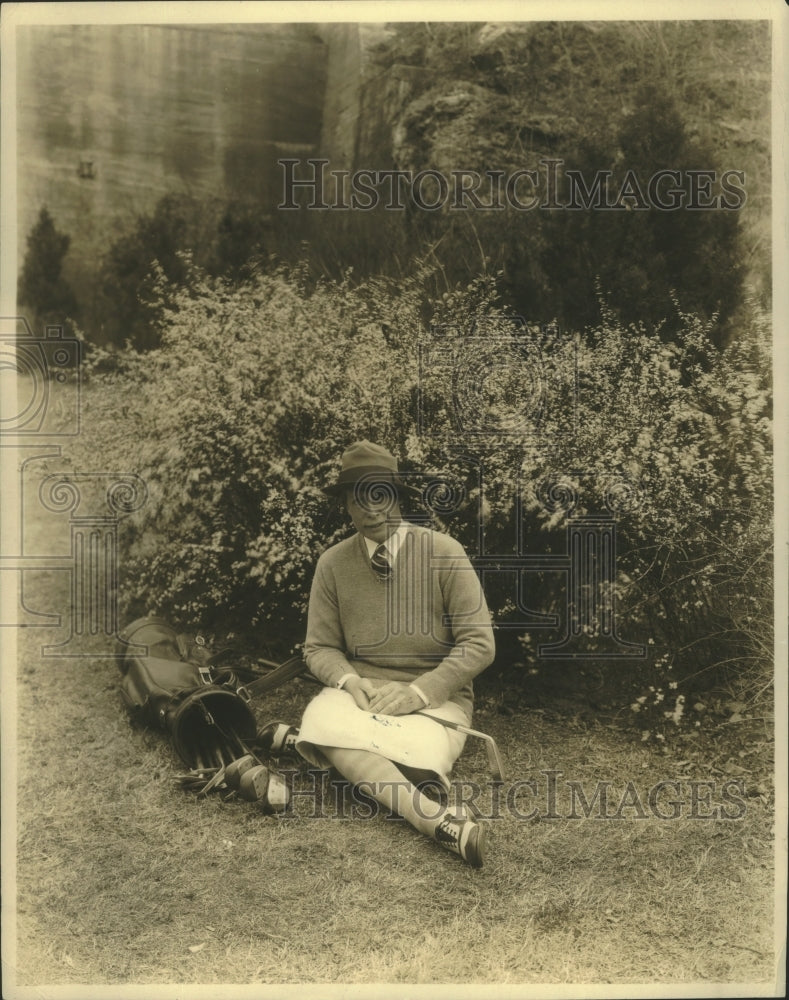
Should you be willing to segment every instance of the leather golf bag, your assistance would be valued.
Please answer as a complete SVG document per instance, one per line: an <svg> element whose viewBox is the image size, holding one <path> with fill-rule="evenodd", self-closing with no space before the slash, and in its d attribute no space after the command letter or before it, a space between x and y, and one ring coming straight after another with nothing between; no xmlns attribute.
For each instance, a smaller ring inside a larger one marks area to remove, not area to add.
<svg viewBox="0 0 789 1000"><path fill-rule="evenodd" d="M212 655L199 635L195 638L179 633L160 617L146 617L134 621L120 633L121 640L129 646L122 661L121 696L131 715L141 723L168 733L173 747L184 763L191 769L223 768L244 755L256 737L256 719L248 703L249 695L234 672L213 666L222 653Z"/></svg>

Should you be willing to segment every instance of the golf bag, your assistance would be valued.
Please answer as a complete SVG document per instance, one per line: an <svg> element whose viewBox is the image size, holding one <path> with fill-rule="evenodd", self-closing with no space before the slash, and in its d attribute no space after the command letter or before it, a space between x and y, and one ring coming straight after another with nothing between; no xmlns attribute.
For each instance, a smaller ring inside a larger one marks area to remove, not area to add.
<svg viewBox="0 0 789 1000"><path fill-rule="evenodd" d="M201 638L180 634L160 617L139 618L120 633L122 641L138 648L136 652L128 650L122 662L121 696L132 717L145 725L162 730L169 735L174 749L187 767L195 769L222 767L247 753L256 736L256 719L249 705L249 694L234 671L217 669L215 662L227 651L211 654Z"/></svg>

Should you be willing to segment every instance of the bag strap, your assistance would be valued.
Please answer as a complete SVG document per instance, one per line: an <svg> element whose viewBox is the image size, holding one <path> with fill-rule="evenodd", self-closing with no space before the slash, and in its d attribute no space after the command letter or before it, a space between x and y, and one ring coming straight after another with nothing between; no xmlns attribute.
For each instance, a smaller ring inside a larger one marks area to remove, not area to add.
<svg viewBox="0 0 789 1000"><path fill-rule="evenodd" d="M177 648L182 660L191 663L197 668L201 682L205 685L229 683L244 700L248 702L252 695L264 693L273 690L307 671L306 665L299 654L280 664L258 658L257 662L273 668L247 683L241 683L234 671L229 671L227 677L223 677L221 672L212 669L218 661L229 653L237 651L234 646L228 646L210 654L202 635L191 636L185 632L176 636ZM244 673L258 673L245 668Z"/></svg>

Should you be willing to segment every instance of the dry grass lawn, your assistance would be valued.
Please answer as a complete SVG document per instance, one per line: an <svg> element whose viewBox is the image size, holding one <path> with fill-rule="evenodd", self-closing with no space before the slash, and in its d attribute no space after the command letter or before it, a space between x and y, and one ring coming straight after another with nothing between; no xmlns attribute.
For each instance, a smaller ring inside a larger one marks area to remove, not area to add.
<svg viewBox="0 0 789 1000"><path fill-rule="evenodd" d="M769 737L755 730L735 747L730 734L661 755L610 727L521 707L512 716L498 713L495 699L481 692L476 723L497 738L512 779L538 781L538 797L526 791L513 802L523 816L535 805L545 814L545 770L559 770L558 818L522 819L507 812L493 822L488 866L474 871L397 820L343 820L329 794L324 818L312 819L313 799L299 795L289 818L265 816L249 802L194 798L175 785L179 763L161 735L131 726L119 701L117 667L106 659L42 659L43 629L19 631L18 710L17 971L21 985L76 984L496 983L511 984L752 983L751 993L770 992L773 978L773 807ZM580 782L589 797L598 778L611 781L612 813L630 780L646 804L647 790L662 779L680 779L685 800L692 779L716 781L712 802L721 804L720 784L735 774L745 783L745 813L738 819L691 819L687 803L679 820L638 819L630 806L618 820L571 819L566 779ZM314 687L300 680L257 703L259 720L297 720ZM470 740L455 772L461 778L486 782L486 759L480 741ZM51 608L56 580L41 575L32 604ZM294 787L308 792L314 779L303 763Z"/></svg>

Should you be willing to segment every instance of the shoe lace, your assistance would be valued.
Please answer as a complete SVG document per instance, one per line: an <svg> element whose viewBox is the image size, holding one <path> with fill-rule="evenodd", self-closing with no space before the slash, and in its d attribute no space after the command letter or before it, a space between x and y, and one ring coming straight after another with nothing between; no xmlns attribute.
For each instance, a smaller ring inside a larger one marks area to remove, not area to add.
<svg viewBox="0 0 789 1000"><path fill-rule="evenodd" d="M459 847L460 835L460 824L455 818L445 817L439 824L435 832L435 838L438 843Z"/></svg>

